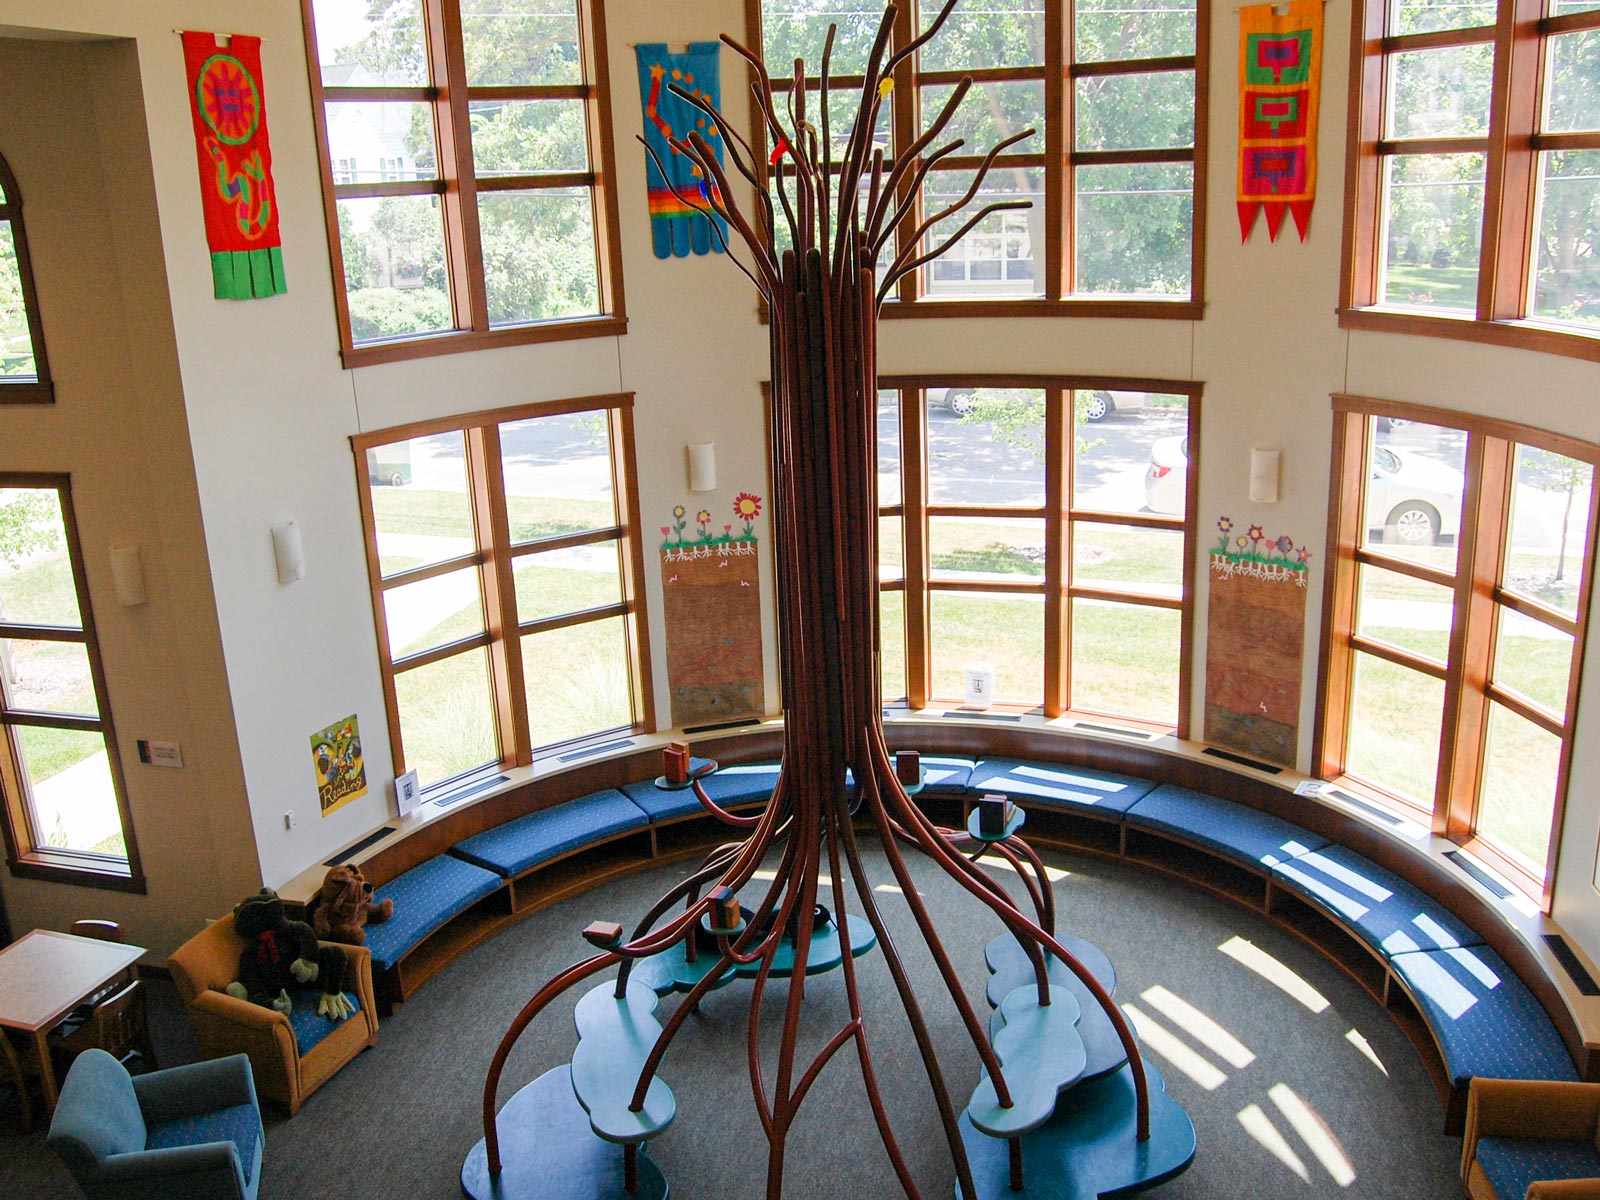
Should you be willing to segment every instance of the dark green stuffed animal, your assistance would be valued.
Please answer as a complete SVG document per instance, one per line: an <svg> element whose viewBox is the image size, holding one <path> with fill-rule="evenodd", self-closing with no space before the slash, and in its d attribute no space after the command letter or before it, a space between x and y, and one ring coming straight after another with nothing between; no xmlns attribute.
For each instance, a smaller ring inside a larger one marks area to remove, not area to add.
<svg viewBox="0 0 1600 1200"><path fill-rule="evenodd" d="M344 951L336 946L320 946L311 925L285 918L283 902L274 890L267 888L240 903L234 910L235 928L247 944L240 957L237 981L228 985L227 994L288 1014L293 1006L289 987L320 982L323 992L317 1006L317 1015L341 1021L355 1011L343 993L347 965Z"/></svg>

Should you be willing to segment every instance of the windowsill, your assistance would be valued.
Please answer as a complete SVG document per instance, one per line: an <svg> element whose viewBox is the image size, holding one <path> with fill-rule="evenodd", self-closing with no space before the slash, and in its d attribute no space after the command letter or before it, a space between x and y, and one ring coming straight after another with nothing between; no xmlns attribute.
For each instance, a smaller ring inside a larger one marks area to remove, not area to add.
<svg viewBox="0 0 1600 1200"><path fill-rule="evenodd" d="M592 338L621 336L627 332L627 317L621 313L555 320L486 331L460 330L375 342L341 349L342 365L347 369L434 356L513 346Z"/></svg>
<svg viewBox="0 0 1600 1200"><path fill-rule="evenodd" d="M10 382L0 379L0 404L53 404L55 400L52 381L47 380L42 381Z"/></svg>
<svg viewBox="0 0 1600 1200"><path fill-rule="evenodd" d="M1388 307L1345 307L1337 310L1340 328L1446 338L1529 350L1600 362L1600 327L1590 334L1580 327L1526 321L1481 321L1467 314Z"/></svg>
<svg viewBox="0 0 1600 1200"><path fill-rule="evenodd" d="M82 856L47 850L39 850L7 861L13 877L95 888L144 894L147 888L142 875L135 873L129 864L115 860Z"/></svg>

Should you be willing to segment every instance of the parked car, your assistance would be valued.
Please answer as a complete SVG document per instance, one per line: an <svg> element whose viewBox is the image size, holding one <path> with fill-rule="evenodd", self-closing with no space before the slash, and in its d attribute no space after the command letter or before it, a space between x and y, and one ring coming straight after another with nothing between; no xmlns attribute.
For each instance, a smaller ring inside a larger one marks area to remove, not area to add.
<svg viewBox="0 0 1600 1200"><path fill-rule="evenodd" d="M386 485L400 487L410 483L412 479L412 465L410 459L409 445L405 442L381 447L370 448L365 452L369 479L373 485ZM385 455L381 460L378 456L380 450Z"/></svg>
<svg viewBox="0 0 1600 1200"><path fill-rule="evenodd" d="M1408 546L1434 545L1441 537L1455 537L1458 527L1464 481L1460 472L1444 463L1422 456L1376 445L1366 491L1367 520L1372 540ZM1145 477L1146 508L1155 513L1182 514L1187 486L1187 437L1173 436L1153 441Z"/></svg>
<svg viewBox="0 0 1600 1200"><path fill-rule="evenodd" d="M1145 392L1096 390L1089 397L1084 412L1084 419L1090 422L1101 421L1113 413L1143 408L1145 404ZM976 389L968 387L954 387L945 389L929 389L930 404L943 407L959 416L964 416L972 410Z"/></svg>

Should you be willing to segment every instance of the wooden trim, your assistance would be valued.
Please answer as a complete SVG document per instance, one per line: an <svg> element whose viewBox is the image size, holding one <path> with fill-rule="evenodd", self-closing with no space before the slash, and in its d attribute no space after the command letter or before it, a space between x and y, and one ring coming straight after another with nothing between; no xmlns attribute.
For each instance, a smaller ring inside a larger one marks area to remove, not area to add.
<svg viewBox="0 0 1600 1200"><path fill-rule="evenodd" d="M1192 249L1190 293L1191 304L1203 310L1206 276L1206 235L1208 215L1209 178L1211 17L1211 0L1196 0L1197 10L1195 72L1194 86L1196 109L1193 154ZM1196 519L1198 490L1189 495L1189 519L1191 532ZM1188 713L1186 707L1181 710L1177 736L1187 737ZM1198 447L1199 437L1193 437L1190 444ZM1198 395L1193 395L1191 401L1198 401Z"/></svg>
<svg viewBox="0 0 1600 1200"><path fill-rule="evenodd" d="M899 386L901 487L904 542L902 568L903 605L906 630L906 683L908 703L915 709L927 707L931 694L931 616L928 583L926 403L925 388L903 385Z"/></svg>
<svg viewBox="0 0 1600 1200"><path fill-rule="evenodd" d="M334 86L320 85L325 103L407 103L432 104L439 98L440 88L431 85L409 86ZM312 78L320 81L320 64L313 60L309 65ZM311 30L314 35L314 25Z"/></svg>
<svg viewBox="0 0 1600 1200"><path fill-rule="evenodd" d="M351 438L352 453L355 460L358 500L373 613L374 629L391 755L396 775L404 774L407 769L390 639L388 633L383 593L383 579L376 537L376 521L365 457L366 443L362 434ZM305 0L308 22L310 0ZM372 445L385 443L373 440Z"/></svg>
<svg viewBox="0 0 1600 1200"><path fill-rule="evenodd" d="M522 557L545 552L579 547L609 542L621 542L626 535L625 526L614 525L577 533L556 535L519 542L505 542L514 552L513 557Z"/></svg>
<svg viewBox="0 0 1600 1200"><path fill-rule="evenodd" d="M1491 142L1490 136L1445 136L1425 138L1380 138L1375 142L1374 152L1381 156L1417 156L1428 155L1433 156L1487 153Z"/></svg>
<svg viewBox="0 0 1600 1200"><path fill-rule="evenodd" d="M983 300L922 298L912 302L903 300L886 302L879 315L884 319L923 318L988 318L1003 319L1048 317L1152 319L1194 321L1204 316L1204 306L1200 301L1179 299L1168 301L1155 298L1125 301L1064 297L1060 300L1036 299Z"/></svg>
<svg viewBox="0 0 1600 1200"><path fill-rule="evenodd" d="M1045 159L1045 246L1044 267L1045 303L1056 305L1072 292L1075 273L1072 242L1068 235L1070 207L1067 201L1072 184L1070 151L1075 141L1073 118L1074 90L1067 83L1065 68L1074 17L1074 4L1046 4L1045 9ZM1053 698L1050 686L1046 690L1045 710L1048 714L1057 698L1064 712L1071 700L1064 682ZM1063 630L1062 651L1070 654L1070 613L1064 604L1060 618ZM1072 492L1068 489L1063 499L1069 503ZM1070 544L1062 552L1070 556Z"/></svg>
<svg viewBox="0 0 1600 1200"><path fill-rule="evenodd" d="M1047 389L1045 408L1045 578L1043 714L1048 718L1059 717L1070 708L1071 608L1067 593L1072 577L1074 531L1069 513L1076 459L1071 440L1076 436L1072 413L1072 392L1055 383Z"/></svg>
<svg viewBox="0 0 1600 1200"><path fill-rule="evenodd" d="M480 632L391 660L389 669L397 675L416 669L424 668L471 651L492 646L491 634L485 630Z"/></svg>
<svg viewBox="0 0 1600 1200"><path fill-rule="evenodd" d="M102 717L83 714L73 714L48 711L8 708L0 712L0 726L48 728L76 732L101 733L105 730Z"/></svg>
<svg viewBox="0 0 1600 1200"><path fill-rule="evenodd" d="M1181 55L1135 59L1106 60L1091 62L1073 62L1067 68L1066 75L1071 79L1124 75L1164 73L1172 73L1196 70L1198 55Z"/></svg>
<svg viewBox="0 0 1600 1200"><path fill-rule="evenodd" d="M372 181L333 184L333 193L336 199L359 199L414 196L441 196L446 193L448 184L441 178L410 180Z"/></svg>
<svg viewBox="0 0 1600 1200"><path fill-rule="evenodd" d="M0 378L0 403L54 403L54 393L42 325L38 295L33 273L23 213L23 197L15 177L4 157L0 155L0 188L7 199L0 220L9 221L24 311L34 358L35 377L31 380L12 383Z"/></svg>
<svg viewBox="0 0 1600 1200"><path fill-rule="evenodd" d="M1378 46L1382 53L1389 55L1434 49L1490 43L1496 40L1496 23L1486 25L1406 34L1382 34L1378 41Z"/></svg>
<svg viewBox="0 0 1600 1200"><path fill-rule="evenodd" d="M1482 235L1480 244L1477 315L1488 320L1516 319L1525 315L1532 265L1538 154L1528 141L1537 128L1543 43L1536 29L1547 0L1501 0L1495 39Z"/></svg>
<svg viewBox="0 0 1600 1200"><path fill-rule="evenodd" d="M1488 700L1503 707L1513 714L1537 726L1546 733L1558 739L1565 739L1567 727L1565 722L1549 713L1539 705L1497 685L1491 680L1484 685L1484 694Z"/></svg>
<svg viewBox="0 0 1600 1200"><path fill-rule="evenodd" d="M537 417L567 415L605 408L632 408L634 392L593 395L563 400L525 404L503 409L482 410L413 422L350 436L352 446L358 451L406 440L466 429L475 425L510 423Z"/></svg>
<svg viewBox="0 0 1600 1200"><path fill-rule="evenodd" d="M1033 83L1048 82L1049 75L1048 68L1042 64L1017 66L976 67L960 70L920 71L916 74L918 88L945 87L957 85L964 79L970 79L975 85L990 82L1005 83L1010 82ZM1052 7L1045 11L1047 31L1050 20L1056 9ZM861 77L854 77L854 82L858 87ZM1048 31L1045 37L1048 43L1049 37Z"/></svg>
<svg viewBox="0 0 1600 1200"><path fill-rule="evenodd" d="M1548 37L1560 34L1600 28L1600 9L1591 9L1583 11L1541 18L1538 23L1538 28L1541 35Z"/></svg>
<svg viewBox="0 0 1600 1200"><path fill-rule="evenodd" d="M585 64L585 77L591 88L587 125L590 167L597 174L592 190L598 274L598 295L602 312L626 328L626 315L619 205L619 178L616 160L605 8L605 0L578 0L580 48Z"/></svg>
<svg viewBox="0 0 1600 1200"><path fill-rule="evenodd" d="M1370 308L1343 308L1337 313L1340 328L1447 338L1523 349L1600 362L1600 337L1575 327L1564 328L1531 322L1488 322L1447 314L1427 314ZM890 315L887 306L884 315Z"/></svg>
<svg viewBox="0 0 1600 1200"><path fill-rule="evenodd" d="M1513 611L1534 621L1540 622L1572 637L1578 637L1581 627L1578 621L1535 600L1507 590L1502 586L1495 586L1494 599L1499 606ZM1579 612L1587 613L1587 608L1579 608Z"/></svg>
<svg viewBox="0 0 1600 1200"><path fill-rule="evenodd" d="M465 83L465 61L459 0L422 0L423 32L429 54L431 77L440 90L434 109L439 169L447 187L442 197L446 270L450 280L449 293L455 328L488 333L486 285L482 269L482 252L470 118Z"/></svg>
<svg viewBox="0 0 1600 1200"><path fill-rule="evenodd" d="M1187 606L1187 599L1183 596L1169 596L1107 587L1095 584L1074 584L1068 590L1069 597L1074 600L1081 599L1096 600L1114 604L1182 612Z"/></svg>
<svg viewBox="0 0 1600 1200"><path fill-rule="evenodd" d="M467 87L469 101L510 102L548 100L560 100L581 101L590 99L594 86L588 83L570 84L553 84L483 85L472 85L469 80ZM580 19L580 38L583 26Z"/></svg>
<svg viewBox="0 0 1600 1200"><path fill-rule="evenodd" d="M1197 388L1189 394L1187 433L1189 468L1186 473L1185 512L1182 543L1183 547L1182 592L1184 600L1180 615L1180 648L1179 701L1176 737L1187 740L1191 737L1193 699L1199 677L1194 660L1197 647L1195 637L1199 537L1198 539L1199 485L1202 438L1201 415L1203 392ZM1203 9L1208 0L1199 0Z"/></svg>
<svg viewBox="0 0 1600 1200"><path fill-rule="evenodd" d="M660 727L656 710L647 604L645 598L644 538L637 484L637 457L631 395L629 403L611 408L610 425L614 496L618 518L625 522L618 549L623 601L628 611L627 638L635 731L652 734Z"/></svg>
<svg viewBox="0 0 1600 1200"><path fill-rule="evenodd" d="M574 172L553 172L532 174L479 176L476 182L476 190L485 193L510 192L530 192L543 190L580 189L593 186L599 177L595 172L589 171Z"/></svg>
<svg viewBox="0 0 1600 1200"><path fill-rule="evenodd" d="M386 591L480 566L484 558L484 551L475 549L472 553L409 569L381 578L379 586Z"/></svg>
<svg viewBox="0 0 1600 1200"><path fill-rule="evenodd" d="M620 617L629 617L631 610L626 600L615 603L571 612L549 617L536 618L523 623L517 629L518 637L553 631Z"/></svg>
<svg viewBox="0 0 1600 1200"><path fill-rule="evenodd" d="M1600 148L1600 132L1588 131L1566 131L1562 132L1535 132L1528 135L1529 145L1536 151L1559 151L1588 150Z"/></svg>
<svg viewBox="0 0 1600 1200"><path fill-rule="evenodd" d="M1102 510L1071 509L1069 515L1074 522L1079 523L1178 533L1185 532L1188 521L1182 518L1140 513L1121 513ZM1192 470L1194 460L1190 459L1190 466ZM1191 446L1196 441L1191 437Z"/></svg>
<svg viewBox="0 0 1600 1200"><path fill-rule="evenodd" d="M1043 505L1029 507L973 504L969 505L947 504L927 504L924 510L928 518L1013 519L1046 519L1052 511L1051 501L1047 500ZM1047 470L1046 475L1046 490L1049 490L1049 474ZM1046 424L1048 445L1048 417Z"/></svg>
<svg viewBox="0 0 1600 1200"><path fill-rule="evenodd" d="M488 639L488 672L500 763L529 766L532 760L523 660L514 636L519 628L515 580L510 551L509 521L498 423L486 423L466 430L466 464L474 530L481 562L479 581L484 628Z"/></svg>
<svg viewBox="0 0 1600 1200"><path fill-rule="evenodd" d="M536 344L596 337L616 337L627 333L627 320L621 316L602 315L548 322L500 327L486 331L451 331L369 343L341 351L342 364L348 369L447 354L518 345Z"/></svg>
<svg viewBox="0 0 1600 1200"><path fill-rule="evenodd" d="M1333 411L1397 417L1415 422L1445 426L1524 445L1548 450L1600 466L1600 445L1565 435L1552 433L1503 419L1443 409L1414 403L1387 401L1337 392L1332 397Z"/></svg>
<svg viewBox="0 0 1600 1200"><path fill-rule="evenodd" d="M8 639L76 643L87 643L88 637L80 627L70 627L21 623L0 621L0 635Z"/></svg>
<svg viewBox="0 0 1600 1200"><path fill-rule="evenodd" d="M1361 541L1365 535L1365 528L1358 529L1357 540L1352 552L1353 560L1360 565L1393 572L1418 581L1436 585L1445 589L1454 589L1457 573L1399 557L1391 557L1380 549L1362 545Z"/></svg>

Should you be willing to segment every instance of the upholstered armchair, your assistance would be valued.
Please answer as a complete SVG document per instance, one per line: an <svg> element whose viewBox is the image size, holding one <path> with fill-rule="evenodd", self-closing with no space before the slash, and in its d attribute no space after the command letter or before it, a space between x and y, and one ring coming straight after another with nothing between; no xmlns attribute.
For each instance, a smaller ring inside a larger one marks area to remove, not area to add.
<svg viewBox="0 0 1600 1200"><path fill-rule="evenodd" d="M364 1048L377 1044L378 1018L373 996L370 954L365 947L343 946L348 962L346 996L354 999L357 1011L341 1022L331 1022L315 1014L320 989L313 985L292 993L294 1004L290 1016L227 994L223 989L237 978L239 959L246 941L235 931L231 914L213 923L179 948L169 959L169 967L205 1056L209 1059L242 1052L249 1057L260 1097L285 1106L293 1116L305 1098Z"/></svg>
<svg viewBox="0 0 1600 1200"><path fill-rule="evenodd" d="M241 1055L133 1076L113 1057L98 1048L78 1055L63 1085L46 1142L72 1172L88 1200L165 1200L182 1197L203 1200L254 1200L258 1191L264 1136L249 1061Z"/></svg>
<svg viewBox="0 0 1600 1200"><path fill-rule="evenodd" d="M1479 1078L1470 1083L1463 1145L1462 1178L1471 1200L1600 1200L1600 1084Z"/></svg>

